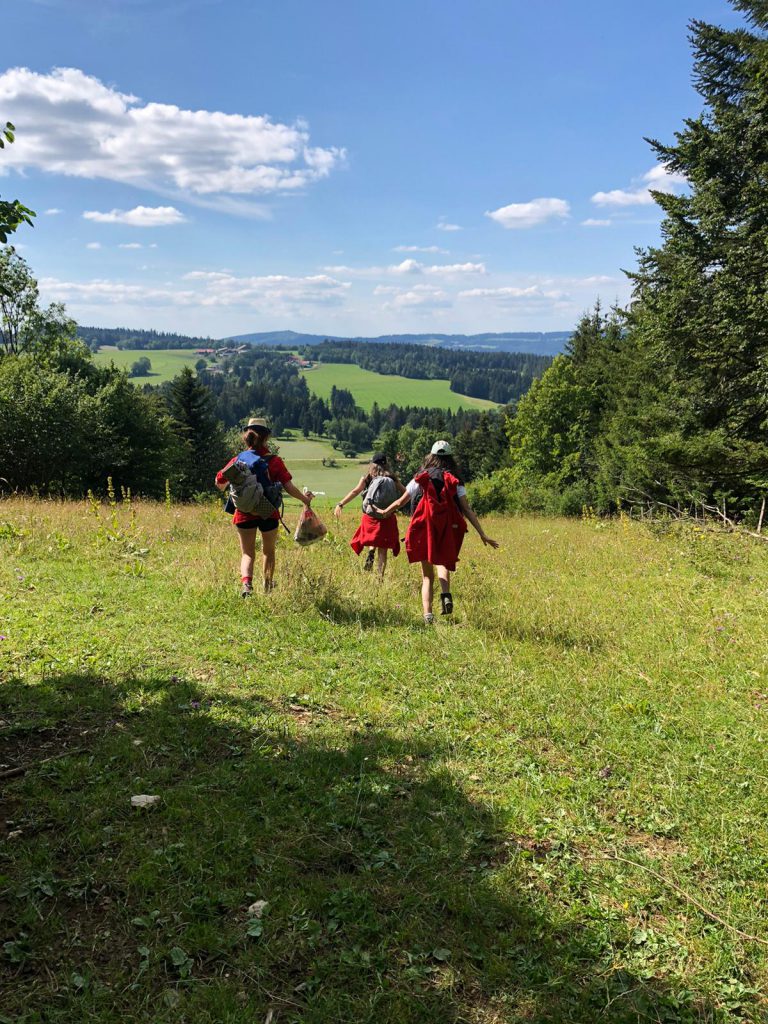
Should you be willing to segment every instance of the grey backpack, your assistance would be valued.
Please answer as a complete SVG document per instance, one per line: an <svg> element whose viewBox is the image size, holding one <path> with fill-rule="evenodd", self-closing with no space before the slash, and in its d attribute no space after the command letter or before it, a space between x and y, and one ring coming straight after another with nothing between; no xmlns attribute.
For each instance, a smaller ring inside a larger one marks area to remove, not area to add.
<svg viewBox="0 0 768 1024"><path fill-rule="evenodd" d="M369 515L372 508L378 510L386 509L397 497L397 486L393 478L389 476L378 476L373 478L363 497L363 512Z"/></svg>

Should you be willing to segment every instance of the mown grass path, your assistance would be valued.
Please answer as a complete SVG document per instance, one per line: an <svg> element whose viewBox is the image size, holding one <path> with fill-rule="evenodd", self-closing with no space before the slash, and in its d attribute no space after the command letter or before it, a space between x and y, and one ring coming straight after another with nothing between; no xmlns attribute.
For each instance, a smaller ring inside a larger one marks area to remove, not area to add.
<svg viewBox="0 0 768 1024"><path fill-rule="evenodd" d="M720 919L766 942L768 671L768 553L752 542L683 530L654 533L634 522L497 520L492 529L504 547L495 555L470 536L454 587L458 613L429 631L420 625L417 575L400 558L381 586L365 574L345 543L354 526L305 551L282 541L278 553L279 590L244 604L237 596L235 542L219 508L171 508L147 503L131 511L11 499L0 505L0 774L0 834L0 1018L21 1022L365 1022L389 1024L766 1020L766 946L717 923L679 893L681 888ZM131 809L134 794L160 795L153 810ZM263 900L260 917L247 908Z"/></svg>

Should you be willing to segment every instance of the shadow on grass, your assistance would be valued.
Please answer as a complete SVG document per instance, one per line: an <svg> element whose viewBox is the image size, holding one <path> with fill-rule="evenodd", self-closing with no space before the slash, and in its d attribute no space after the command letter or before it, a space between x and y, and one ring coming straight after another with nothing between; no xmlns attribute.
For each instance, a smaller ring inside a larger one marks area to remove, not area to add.
<svg viewBox="0 0 768 1024"><path fill-rule="evenodd" d="M346 625L356 625L365 628L372 628L385 626L412 627L421 624L413 611L409 612L398 609L373 606L362 606L354 602L335 597L325 596L316 600L316 607L321 616L333 624ZM373 588L379 585L377 580L372 579L371 586Z"/></svg>
<svg viewBox="0 0 768 1024"><path fill-rule="evenodd" d="M505 842L501 823L489 806L468 798L446 767L447 754L431 735L395 736L310 716L298 726L264 697L213 696L182 680L130 679L114 682L86 675L62 675L30 687L15 680L0 684L0 742L13 741L13 758L27 773L6 782L1 816L17 834L0 848L0 1012L16 1022L127 1021L260 1022L316 1024L445 1024L449 1022L566 1022L713 1021L715 1011L689 995L674 996L672 982L612 970L608 944L597 923L558 919L545 887L531 881L530 852ZM162 800L151 812L130 809L130 796L156 793ZM246 911L258 899L269 901L261 919Z"/></svg>
<svg viewBox="0 0 768 1024"><path fill-rule="evenodd" d="M495 636L544 647L553 647L565 650L597 651L605 647L605 639L591 627L587 629L577 623L558 623L541 619L532 621L521 618L519 610L512 608L507 611L496 608L484 612L475 625L480 629Z"/></svg>

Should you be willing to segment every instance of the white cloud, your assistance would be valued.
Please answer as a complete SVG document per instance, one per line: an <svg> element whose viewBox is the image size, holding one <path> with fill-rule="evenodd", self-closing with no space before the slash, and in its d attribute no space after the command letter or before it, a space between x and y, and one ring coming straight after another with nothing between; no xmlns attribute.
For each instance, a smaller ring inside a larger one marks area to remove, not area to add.
<svg viewBox="0 0 768 1024"><path fill-rule="evenodd" d="M130 243L119 243L118 248L122 249L131 250L142 249L143 247L141 243L134 242Z"/></svg>
<svg viewBox="0 0 768 1024"><path fill-rule="evenodd" d="M617 207L624 207L640 205L651 205L655 202L651 190L667 193L673 193L680 187L686 185L686 180L684 176L678 173L670 171L666 165L658 164L647 172L628 189L616 189L608 191L600 191L591 196L591 201L598 206Z"/></svg>
<svg viewBox="0 0 768 1024"><path fill-rule="evenodd" d="M570 298L565 292L555 289L545 289L538 285L531 285L526 287L506 286L491 288L476 288L462 291L458 294L460 298L481 299L490 299L507 304L522 301L528 302L535 300L547 302L551 300L562 300Z"/></svg>
<svg viewBox="0 0 768 1024"><path fill-rule="evenodd" d="M248 214L249 206L230 197L295 192L329 175L345 159L344 149L311 146L306 124L273 122L269 117L204 110L186 110L170 104L140 101L136 96L118 91L76 68L57 68L43 75L24 68L13 68L0 75L0 108L12 110L16 123L23 126L15 145L4 155L3 170L34 168L74 177L110 180L165 194L178 194L202 204L204 196L220 206L229 198L231 212Z"/></svg>
<svg viewBox="0 0 768 1024"><path fill-rule="evenodd" d="M510 204L493 211L486 211L486 216L500 224L507 229L524 229L536 226L555 218L560 219L568 217L570 213L570 207L567 201L557 198L538 198L528 202Z"/></svg>
<svg viewBox="0 0 768 1024"><path fill-rule="evenodd" d="M393 251L398 252L413 252L429 254L440 254L447 255L449 251L436 246L400 245L393 248Z"/></svg>
<svg viewBox="0 0 768 1024"><path fill-rule="evenodd" d="M403 289L391 286L378 286L374 291L374 295L384 295L391 296L391 299L383 304L383 310L407 310L427 312L433 310L448 308L452 306L452 299L443 289L434 286L418 284L409 289Z"/></svg>
<svg viewBox="0 0 768 1024"><path fill-rule="evenodd" d="M40 288L47 300L93 306L129 305L139 308L145 305L196 308L228 307L255 310L274 315L300 313L303 307L330 307L342 305L350 285L324 274L301 277L274 275L240 277L225 271L201 271L185 274L181 283L171 281L149 286L104 279L79 282L48 278L40 281Z"/></svg>
<svg viewBox="0 0 768 1024"><path fill-rule="evenodd" d="M445 232L454 232L463 230L461 226L457 224L448 222L441 218L436 225L436 228Z"/></svg>
<svg viewBox="0 0 768 1024"><path fill-rule="evenodd" d="M138 206L128 211L114 209L108 212L92 211L86 211L82 214L84 219L99 223L114 224L123 224L138 227L154 227L172 225L183 223L187 220L180 211L171 206L150 207Z"/></svg>
<svg viewBox="0 0 768 1024"><path fill-rule="evenodd" d="M612 221L608 219L602 219L588 218L581 222L581 226L598 228L611 227Z"/></svg>
<svg viewBox="0 0 768 1024"><path fill-rule="evenodd" d="M79 303L90 307L94 306L130 304L139 307L146 305L169 305L184 306L195 300L194 291L183 291L167 287L147 287L106 279L95 279L83 282L65 281L55 278L44 278L39 281L40 289L47 299L69 303Z"/></svg>
<svg viewBox="0 0 768 1024"><path fill-rule="evenodd" d="M439 265L425 266L422 271L426 274L438 276L475 275L484 275L487 271L484 262L466 262L461 264Z"/></svg>
<svg viewBox="0 0 768 1024"><path fill-rule="evenodd" d="M347 266L329 266L322 269L330 273L363 278L372 277L395 276L418 276L422 275L451 277L463 275L483 275L487 273L486 265L481 262L468 262L460 264L448 264L426 265L412 258L407 258L400 263L384 267L365 267L355 268Z"/></svg>
<svg viewBox="0 0 768 1024"><path fill-rule="evenodd" d="M44 215L49 216L53 216L60 215L63 211L58 208L51 208L44 211Z"/></svg>
<svg viewBox="0 0 768 1024"><path fill-rule="evenodd" d="M86 244L86 248L92 250L97 250L101 249L101 243L97 242L90 242Z"/></svg>

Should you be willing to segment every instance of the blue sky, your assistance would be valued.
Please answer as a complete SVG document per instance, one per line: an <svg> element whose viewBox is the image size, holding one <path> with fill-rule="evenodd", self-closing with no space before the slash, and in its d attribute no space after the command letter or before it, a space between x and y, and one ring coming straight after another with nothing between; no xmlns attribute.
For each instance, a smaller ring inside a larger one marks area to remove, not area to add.
<svg viewBox="0 0 768 1024"><path fill-rule="evenodd" d="M17 246L40 280L43 299L62 301L82 324L143 327L214 336L286 328L335 335L566 329L597 299L626 302L629 291L620 269L633 266L634 248L658 241L659 215L646 190L684 187L656 164L643 136L671 140L684 118L700 112L692 86L687 24L691 17L731 25L739 21L725 0L553 0L541 5L515 0L353 0L313 0L16 0L4 13L4 64L0 69L0 119L15 122L18 142L0 154L0 195L20 199L39 212L35 228L17 233Z"/></svg>

